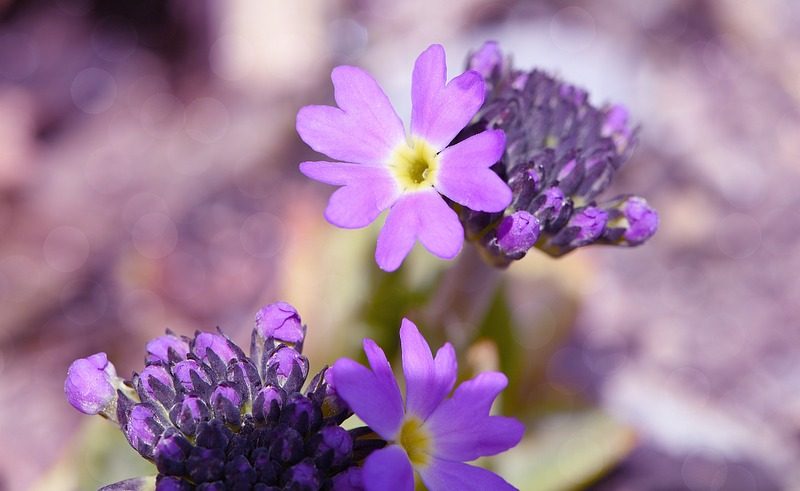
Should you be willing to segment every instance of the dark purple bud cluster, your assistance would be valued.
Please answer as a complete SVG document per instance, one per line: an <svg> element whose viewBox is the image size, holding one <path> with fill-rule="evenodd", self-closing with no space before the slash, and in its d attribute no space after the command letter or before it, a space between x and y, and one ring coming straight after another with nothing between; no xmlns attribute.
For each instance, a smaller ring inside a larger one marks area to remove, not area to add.
<svg viewBox="0 0 800 491"><path fill-rule="evenodd" d="M269 305L258 313L249 356L222 333L197 332L192 340L169 333L148 342L145 368L129 380L119 379L103 353L76 361L70 371L65 388L69 401L82 412L103 415L118 422L132 447L155 464L159 472L156 481L156 490L211 490L234 489L277 490L359 489L361 461L377 447L373 432L364 428L348 431L339 425L353 413L335 392L327 367L318 373L303 390L309 371L309 361L301 352L306 330L294 308L286 303ZM119 483L106 489L121 489Z"/></svg>
<svg viewBox="0 0 800 491"><path fill-rule="evenodd" d="M590 104L587 92L562 82L538 70L527 72L513 68L496 43L489 42L469 57L468 67L482 74L487 84L487 98L475 121L456 138L456 142L487 129L503 129L506 135L506 147L503 159L492 168L507 182L513 193L513 201L505 213L486 213L463 209L460 214L468 239L475 242L492 264L503 266L523 257L530 248L535 247L553 256L560 256L580 247L591 244L638 245L650 238L658 228L658 215L643 198L632 196L619 197L598 203L596 197L609 186L615 173L629 157L636 142L636 131L629 126L627 109L617 105L598 108Z"/></svg>

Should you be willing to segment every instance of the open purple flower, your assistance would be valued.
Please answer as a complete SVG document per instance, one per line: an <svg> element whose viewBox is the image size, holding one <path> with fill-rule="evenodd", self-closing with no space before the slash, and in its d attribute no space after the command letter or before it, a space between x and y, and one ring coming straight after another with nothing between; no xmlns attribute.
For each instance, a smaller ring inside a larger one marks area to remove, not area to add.
<svg viewBox="0 0 800 491"><path fill-rule="evenodd" d="M410 134L406 134L402 123L387 97L373 78L362 69L350 66L338 66L331 72L337 106L305 106L297 114L297 130L302 139L315 150L340 162L302 162L300 172L313 179L341 187L331 197L324 216L330 223L343 228L360 228L369 225L386 209L390 210L378 239L375 258L379 266L388 272L397 269L418 239L432 254L451 260L460 251L464 238L463 228L455 211L449 207L441 195L474 211L501 212L511 203L511 188L489 168L500 159L506 146L503 130L483 131L448 148L454 138L472 119L483 103L485 95L484 79L477 71L469 70L447 83L445 53L441 45L432 45L417 58L412 75L412 109Z"/></svg>
<svg viewBox="0 0 800 491"><path fill-rule="evenodd" d="M370 454L364 463L363 484L367 490L393 489L410 491L414 489L414 470L430 491L449 490L502 490L514 488L499 476L487 470L464 463L483 456L494 455L515 446L520 440L524 431L523 425L515 419L489 415L491 405L499 393L508 383L503 373L493 372L483 373L459 386L450 398L445 399L456 381L457 367L454 349L449 343L440 348L434 358L429 346L413 323L404 319L400 332L403 367L406 383L405 403L388 361L382 349L369 339L364 341L364 348L371 370L350 359L341 359L332 366L337 392L357 415L387 442L387 446Z"/></svg>

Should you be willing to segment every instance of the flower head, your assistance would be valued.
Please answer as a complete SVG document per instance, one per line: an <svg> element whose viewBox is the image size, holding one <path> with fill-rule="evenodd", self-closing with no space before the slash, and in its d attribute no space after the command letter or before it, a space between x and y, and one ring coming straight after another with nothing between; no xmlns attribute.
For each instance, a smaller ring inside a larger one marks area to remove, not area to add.
<svg viewBox="0 0 800 491"><path fill-rule="evenodd" d="M337 391L357 415L387 442L387 446L372 453L365 460L362 479L366 490L414 490L414 471L431 491L455 489L464 490L493 490L514 489L511 485L492 472L464 463L483 456L494 455L515 446L521 439L524 429L521 423L511 418L489 415L492 403L507 383L506 376L496 372L483 373L459 386L451 397L447 398L456 381L457 367L454 348L448 343L438 350L434 359L429 346L414 324L404 319L400 332L403 368L406 384L406 396L404 400L384 352L371 339L363 342L370 369L348 359L338 360L332 368Z"/></svg>
<svg viewBox="0 0 800 491"><path fill-rule="evenodd" d="M81 412L103 415L117 422L132 447L144 457L154 462L159 473L155 480L156 490L223 489L360 489L347 485L360 479L359 460L377 446L370 430L362 428L348 431L338 425L353 413L332 389L325 368L301 391L309 373L309 362L300 351L306 331L295 309L287 304L278 302L259 311L253 332L251 353L248 357L238 346L221 333L199 332L191 339L169 333L148 342L145 368L129 380L118 379L104 352L74 361L68 372L65 388L68 401ZM136 478L103 489L144 489L154 482Z"/></svg>
<svg viewBox="0 0 800 491"><path fill-rule="evenodd" d="M532 246L556 257L588 244L638 245L649 239L658 227L658 215L642 197L624 196L597 203L596 199L610 184L614 174L630 156L636 142L636 131L629 124L628 112L622 105L592 106L586 91L560 81L538 70L527 72L513 68L495 42L487 42L468 58L468 67L481 72L488 88L486 100L473 122L454 141L465 141L476 133L501 128L506 134L506 149L499 164L493 168L512 189L513 199L504 214L475 210L462 210L460 216L468 236L494 265L504 266L523 256Z"/></svg>
<svg viewBox="0 0 800 491"><path fill-rule="evenodd" d="M484 102L485 88L483 77L477 71L469 70L447 82L444 48L433 44L417 58L412 75L412 110L410 130L408 134L384 92L369 74L357 67L339 66L332 71L332 78L337 106L306 106L297 114L297 132L308 145L338 162L302 162L300 171L312 179L342 187L331 195L325 214L327 221L342 228L360 228L369 225L386 209L390 210L378 239L375 257L379 266L388 272L397 269L418 239L431 253L449 260L457 255L463 243L464 231L456 213L444 200L443 196L471 210L491 213L503 211L512 200L510 188L489 168L502 157L505 144L503 131L495 129L475 133L457 144L448 146L460 131L468 124Z"/></svg>

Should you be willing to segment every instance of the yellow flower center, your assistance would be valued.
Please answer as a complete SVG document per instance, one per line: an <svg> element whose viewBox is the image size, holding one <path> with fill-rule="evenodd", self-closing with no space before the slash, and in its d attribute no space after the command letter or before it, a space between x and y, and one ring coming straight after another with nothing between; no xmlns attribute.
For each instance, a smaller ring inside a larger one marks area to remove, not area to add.
<svg viewBox="0 0 800 491"><path fill-rule="evenodd" d="M403 143L394 150L390 159L389 166L396 180L403 191L420 191L435 185L439 163L437 154L434 148L424 140L415 137L410 143Z"/></svg>
<svg viewBox="0 0 800 491"><path fill-rule="evenodd" d="M431 436L424 427L421 420L413 416L407 416L400 429L397 440L406 452L412 464L417 467L423 466L427 465L430 459L430 451L432 444L432 440Z"/></svg>

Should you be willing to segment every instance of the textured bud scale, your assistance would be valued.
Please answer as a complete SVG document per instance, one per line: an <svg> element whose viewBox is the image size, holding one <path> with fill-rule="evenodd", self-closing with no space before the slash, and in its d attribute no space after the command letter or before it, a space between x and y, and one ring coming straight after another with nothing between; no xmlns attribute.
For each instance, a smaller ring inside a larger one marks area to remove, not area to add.
<svg viewBox="0 0 800 491"><path fill-rule="evenodd" d="M314 377L302 393L310 369L308 360L301 352L306 330L294 308L284 302L266 307L259 312L252 338L254 347L249 357L222 333L197 332L192 340L169 333L147 343L145 368L129 381L118 379L104 353L76 361L70 368L65 386L68 399L80 411L94 415L112 406L117 411L115 418L132 447L144 457L154 462L159 473L155 480L156 490L222 489L301 490L332 489L362 489L360 465L371 452L386 444L366 427L348 431L338 425L353 413L334 391L327 367ZM139 489L149 481L137 479L111 485L105 489Z"/></svg>
<svg viewBox="0 0 800 491"><path fill-rule="evenodd" d="M464 129L456 139L456 143L482 131L502 128L506 136L506 147L502 159L493 168L513 191L513 203L502 213L478 212L463 208L459 214L468 238L474 242L493 265L502 266L522 257L532 246L554 256L560 256L580 247L592 244L638 245L649 239L658 228L658 215L643 198L626 196L598 202L596 198L609 186L614 174L630 156L636 142L636 129L629 125L627 109L619 105L596 107L590 104L587 92L558 80L539 70L526 72L513 68L496 43L488 42L469 57L467 66L483 75L487 86L486 99L473 124Z"/></svg>

